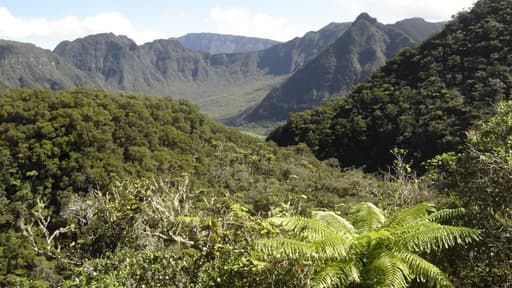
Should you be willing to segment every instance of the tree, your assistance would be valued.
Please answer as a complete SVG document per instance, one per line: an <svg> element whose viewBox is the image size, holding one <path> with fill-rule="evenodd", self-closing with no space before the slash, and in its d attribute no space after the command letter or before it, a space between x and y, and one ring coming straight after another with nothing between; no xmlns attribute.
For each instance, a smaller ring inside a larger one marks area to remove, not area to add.
<svg viewBox="0 0 512 288"><path fill-rule="evenodd" d="M311 287L407 287L413 280L427 283L435 287L453 287L450 281L441 270L419 255L479 239L478 231L469 228L444 225L439 223L463 213L464 209L452 209L436 210L432 204L422 203L406 209L387 217L384 212L372 204L366 202L355 205L350 211L347 220L331 211L317 211L312 213L312 218L292 217L270 218L270 222L280 227L287 232L286 236L259 240L255 244L256 250L263 253L266 258L299 260L305 265L312 265L318 271L311 281Z"/></svg>
<svg viewBox="0 0 512 288"><path fill-rule="evenodd" d="M462 152L458 154L449 153L438 156L431 162L436 169L432 171L435 175L438 189L446 194L452 193L458 197L458 204L466 208L467 213L463 220L465 225L478 228L486 241L472 246L464 255L471 255L466 259L457 258L455 263L448 264L451 268L462 270L453 272L460 278L461 286L466 287L510 287L512 283L512 215L511 211L512 203L512 141L512 101L506 101L496 106L496 115L483 122L477 123L474 128L467 133L468 138Z"/></svg>

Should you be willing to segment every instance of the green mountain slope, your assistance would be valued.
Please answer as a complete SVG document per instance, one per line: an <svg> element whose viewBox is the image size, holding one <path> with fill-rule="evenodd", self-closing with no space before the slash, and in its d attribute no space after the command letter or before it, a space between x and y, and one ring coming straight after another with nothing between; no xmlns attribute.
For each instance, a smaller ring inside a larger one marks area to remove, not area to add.
<svg viewBox="0 0 512 288"><path fill-rule="evenodd" d="M103 88L103 83L100 78L92 74L77 69L50 51L41 49L34 45L11 41L0 40L0 81L5 85L12 87L33 87L58 89L75 87L78 86Z"/></svg>
<svg viewBox="0 0 512 288"><path fill-rule="evenodd" d="M188 49L214 54L239 53L263 50L280 43L280 42L272 40L253 37L240 36L209 33L190 33L175 39Z"/></svg>
<svg viewBox="0 0 512 288"><path fill-rule="evenodd" d="M282 145L290 145L302 142L308 144L320 159L335 157L345 166L365 166L368 171L383 168L391 163L392 157L389 151L397 146L408 150L410 158L416 165L440 153L457 149L465 137L465 132L471 124L491 114L493 103L511 96L512 80L511 74L512 58L509 49L512 34L509 28L512 23L512 2L482 0L469 12L460 13L454 21L450 22L442 32L425 42L417 48L405 50L345 97L337 99L312 111L294 115L285 125L275 130L268 138Z"/></svg>
<svg viewBox="0 0 512 288"><path fill-rule="evenodd" d="M281 86L272 90L258 106L241 120L250 122L267 121L273 122L286 120L289 113L307 110L319 105L322 101L330 98L334 95L344 94L357 84L365 80L373 71L385 64L386 59L392 57L398 50L412 46L417 41L396 28L396 25L384 25L379 23L367 14L363 12L355 21L345 33L334 43L313 60L309 62L296 72ZM419 30L417 38L426 37L426 31L430 31L429 35L435 32L437 25L423 21L413 27L409 27L410 31ZM405 23L400 26L408 27ZM403 20L408 23L412 21Z"/></svg>
<svg viewBox="0 0 512 288"><path fill-rule="evenodd" d="M351 23L331 23L318 31L307 32L302 38L298 37L282 44L276 45L265 50L259 52L260 58L258 65L261 68L266 70L273 75L284 75L294 72L304 64L315 57L344 34L349 27Z"/></svg>
<svg viewBox="0 0 512 288"><path fill-rule="evenodd" d="M235 186L269 181L275 176L278 181L271 185L288 186L287 179L292 173L304 178L299 181L321 183L316 175L324 168L328 178L337 172L317 160L306 150L293 157L295 149L283 149L213 122L198 112L196 107L186 102L175 103L167 97L159 97L113 94L91 90L54 91L50 90L8 90L0 91L0 147L2 163L0 174L3 180L1 186L9 199L23 186L33 193L58 201L56 192L86 193L91 188L107 186L115 181L132 177L177 177L186 172L199 183L208 184L210 188L231 189L235 193L249 192L253 187L240 188ZM247 178L228 185L224 182L233 177L231 172ZM277 190L284 192L293 188L284 186ZM311 190L304 187L303 193L310 194ZM224 174L229 165L231 173ZM265 175L271 177L267 179L259 177Z"/></svg>
<svg viewBox="0 0 512 288"><path fill-rule="evenodd" d="M332 23L316 32L310 32L301 38L297 38L261 51L229 54L208 54L187 49L176 40L158 40L142 45L136 45L134 41L126 37L112 34L99 34L60 43L52 53L34 46L29 46L9 42L24 61L19 61L14 65L9 53L2 54L0 60L11 64L1 66L2 82L9 87L51 87L55 88L96 87L116 92L145 93L170 96L176 99L188 99L198 104L202 110L220 120L233 117L260 102L267 93L287 76L312 59L337 40L349 27L351 23Z"/></svg>
<svg viewBox="0 0 512 288"><path fill-rule="evenodd" d="M62 279L78 276L76 269L89 269L86 261L101 261L129 249L160 251L171 257L164 270L178 274L176 279L150 278L166 287L175 286L166 281L196 281L189 265L174 264L195 261L199 268L217 265L220 256L232 247L222 245L246 240L237 231L253 229L237 223L238 219L250 220L250 216L274 210L288 211L287 205L300 202L303 208L313 205L332 207L343 199L364 197L371 179L358 171L343 173L334 165L318 161L306 147L282 148L215 123L198 112L196 107L184 101L176 103L166 97L113 94L89 90L55 91L51 90L3 89L0 93L0 240L0 287L62 287ZM134 242L132 236L143 235L154 223L166 224L160 235L179 235L193 240L195 244L191 246L178 240L156 238L148 234L140 238L151 242ZM151 224L146 217L153 206L175 216L151 214ZM86 286L90 284L69 283L69 287ZM232 212L242 216L228 220ZM215 249L215 257L203 252ZM73 225L63 230L58 227ZM231 277L223 281L233 282Z"/></svg>
<svg viewBox="0 0 512 288"><path fill-rule="evenodd" d="M446 22L439 22L431 23L433 22L428 22L421 18L409 18L397 22L388 26L400 31L404 33L412 39L417 42L423 41L434 34L434 33L442 30L446 24Z"/></svg>

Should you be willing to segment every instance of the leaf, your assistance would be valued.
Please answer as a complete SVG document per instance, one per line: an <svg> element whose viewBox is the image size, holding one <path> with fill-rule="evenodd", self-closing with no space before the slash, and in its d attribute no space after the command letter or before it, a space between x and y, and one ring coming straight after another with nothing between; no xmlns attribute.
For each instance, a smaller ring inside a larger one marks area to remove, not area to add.
<svg viewBox="0 0 512 288"><path fill-rule="evenodd" d="M337 232L351 234L355 233L354 227L344 218L331 211L312 211L313 218L320 222L325 224L337 231Z"/></svg>
<svg viewBox="0 0 512 288"><path fill-rule="evenodd" d="M318 288L325 288L339 286L347 286L351 283L358 283L360 280L359 268L355 266L353 262L332 262L322 267L319 272L315 275L311 281L311 286Z"/></svg>
<svg viewBox="0 0 512 288"><path fill-rule="evenodd" d="M383 211L371 203L367 202L363 202L356 205L350 210L349 215L349 219L353 225L357 230L365 231L369 231L378 228L382 226L386 219Z"/></svg>
<svg viewBox="0 0 512 288"><path fill-rule="evenodd" d="M433 203L421 203L416 205L402 210L391 217L387 220L384 226L389 227L395 227L404 226L411 223L424 220L428 216L428 212L435 211Z"/></svg>

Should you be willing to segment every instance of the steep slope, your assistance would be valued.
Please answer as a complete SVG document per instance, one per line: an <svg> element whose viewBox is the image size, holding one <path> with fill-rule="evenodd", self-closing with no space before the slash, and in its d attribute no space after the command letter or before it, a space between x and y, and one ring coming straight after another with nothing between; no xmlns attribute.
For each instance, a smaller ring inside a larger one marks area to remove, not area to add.
<svg viewBox="0 0 512 288"><path fill-rule="evenodd" d="M248 107L256 105L269 91L285 77L337 39L345 30L348 24L333 23L317 32L309 32L302 38L297 38L262 51L230 54L210 54L188 50L175 40L158 40L138 46L131 40L125 37L108 34L93 35L58 45L54 52L64 59L72 63L78 69L94 73L105 81L110 90L117 91L158 94L193 100L204 111L217 119L224 119L239 114Z"/></svg>
<svg viewBox="0 0 512 288"><path fill-rule="evenodd" d="M280 43L280 42L272 40L253 37L240 36L209 33L190 33L175 39L178 41L185 47L191 50L209 53L212 54L216 54L239 53L263 50Z"/></svg>
<svg viewBox="0 0 512 288"><path fill-rule="evenodd" d="M13 41L0 40L0 82L11 87L43 87L55 89L69 88L78 86L103 88L101 79L89 73L81 71L77 69L50 51L41 49L31 44L27 44Z"/></svg>
<svg viewBox="0 0 512 288"><path fill-rule="evenodd" d="M119 36L109 33L88 36L71 42L61 42L53 52L71 63L80 70L99 74L111 89L133 92L151 91L160 87L177 85L181 82L185 82L197 80L205 80L209 68L202 53L186 50L177 40L158 40L139 46L132 40L124 36Z"/></svg>
<svg viewBox="0 0 512 288"><path fill-rule="evenodd" d="M424 40L431 36L436 32L441 31L446 24L446 22L439 22L433 23L425 21L423 18L410 18L399 21L394 24L388 25L388 26L400 31L404 33L412 39L417 42L423 41Z"/></svg>
<svg viewBox="0 0 512 288"><path fill-rule="evenodd" d="M301 38L296 38L285 43L275 45L265 50L253 52L228 54L212 54L188 50L176 40L157 40L140 46L127 37L111 34L99 34L60 43L52 53L34 46L28 46L9 42L15 52L4 52L20 54L16 63L10 60L2 64L0 71L3 76L0 80L9 87L48 87L59 88L82 87L95 87L117 92L150 93L192 100L205 112L219 120L226 119L237 115L260 102L269 91L305 63L311 60L333 43L350 27L350 23L332 23L317 32L310 32Z"/></svg>
<svg viewBox="0 0 512 288"><path fill-rule="evenodd" d="M331 23L318 31L312 31L307 33L301 38L298 37L282 44L276 45L265 50L259 52L260 56L260 60L258 64L260 68L268 70L269 73L275 75L283 75L291 73L295 71L304 64L315 57L340 37L350 27L351 23Z"/></svg>
<svg viewBox="0 0 512 288"><path fill-rule="evenodd" d="M129 90L130 87L135 85L130 84L139 79L135 73L145 70L136 55L137 45L134 41L124 36L117 36L111 33L109 34L100 34L86 37L72 42L68 41L64 41L57 46L54 51L55 54L65 59L79 70L97 74L104 80L109 87L121 90ZM134 69L137 67L141 69Z"/></svg>
<svg viewBox="0 0 512 288"><path fill-rule="evenodd" d="M302 142L307 143L321 159L337 157L344 166L365 166L368 171L384 168L392 162L391 148L398 147L406 149L417 167L422 162L438 154L456 149L464 140L466 131L471 124L491 114L493 103L511 97L512 81L512 56L510 52L512 16L512 1L500 1L480 0L470 12L463 12L440 33L414 49L407 49L387 64L346 97L339 98L314 110L292 116L288 122L271 133L269 139L283 145L290 145Z"/></svg>
<svg viewBox="0 0 512 288"><path fill-rule="evenodd" d="M398 50L412 46L417 42L434 33L439 25L418 20L406 20L393 25L385 25L378 23L376 19L371 17L366 13L362 13L342 36L317 57L305 65L295 73L284 83L279 87L272 90L258 106L241 121L256 122L260 121L273 122L286 120L289 113L303 111L317 106L324 100L336 95L344 94L357 84L363 81L375 70L385 64L386 60L394 55ZM407 33L402 32L402 28L407 28ZM413 39L409 34L415 35ZM413 26L407 26L410 22Z"/></svg>

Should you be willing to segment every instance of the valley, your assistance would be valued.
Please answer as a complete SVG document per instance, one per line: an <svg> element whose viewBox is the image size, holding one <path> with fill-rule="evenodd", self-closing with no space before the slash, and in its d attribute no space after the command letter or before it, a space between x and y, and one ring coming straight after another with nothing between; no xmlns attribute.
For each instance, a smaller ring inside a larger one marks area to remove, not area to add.
<svg viewBox="0 0 512 288"><path fill-rule="evenodd" d="M301 38L296 38L284 43L277 43L263 50L225 54L209 54L210 50L198 51L189 50L181 44L179 39L156 40L139 46L129 38L112 34L99 34L61 43L51 52L29 44L6 42L2 44L2 54L1 79L8 87L66 89L79 87L86 88L99 88L114 92L140 93L169 96L174 99L188 99L195 103L206 113L213 118L235 126L249 124L257 127L259 122L271 123L271 128L275 125L273 117L259 119L244 115L259 105L268 105L261 102L272 89L301 69L303 65L313 60L326 49L339 49L332 45L351 27L353 23L331 23L318 31L308 32ZM402 29L400 25L388 25L390 29L401 36L403 40L377 59L374 64L367 64L368 70L364 75L357 77L340 90L330 92L340 93L366 78L367 74L383 64L385 59L393 56L395 52L402 48L408 47L440 29L442 25L419 21L411 30ZM298 110L294 108L276 112L279 121L285 120L289 112L295 112L318 105L323 97L316 97L316 102L306 105ZM204 34L191 34L180 40L190 44L196 38L201 42ZM215 41L235 41L227 35L218 35ZM357 35L339 46L349 45L358 41ZM364 41L365 45L376 47L381 44ZM238 42L251 41L251 39L239 38ZM410 36L415 30L419 31L417 36ZM10 51L16 51L14 55Z"/></svg>
<svg viewBox="0 0 512 288"><path fill-rule="evenodd" d="M0 287L218 287L222 288L299 287L442 287L509 288L512 284L512 132L512 0L478 0L446 22L430 22L416 16L386 25L364 11L353 22L333 23L288 41L215 33L190 33L182 37L145 41L113 33L95 33L58 44L53 51L14 40L0 40ZM285 20L239 8L212 7L204 22L214 28L228 20L228 28L243 29L247 23L283 31L294 30ZM0 16L24 29L34 23L46 29L59 26L46 18L17 18L0 5ZM120 13L86 18L63 17L58 23L86 26L107 16L138 32ZM441 11L425 1L417 10ZM182 13L172 15L181 21L192 14ZM126 6L142 11L142 7L126 2Z"/></svg>

